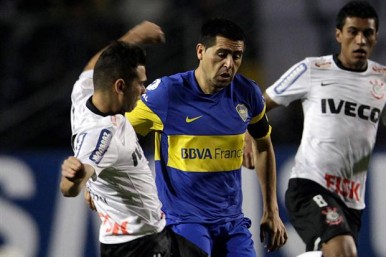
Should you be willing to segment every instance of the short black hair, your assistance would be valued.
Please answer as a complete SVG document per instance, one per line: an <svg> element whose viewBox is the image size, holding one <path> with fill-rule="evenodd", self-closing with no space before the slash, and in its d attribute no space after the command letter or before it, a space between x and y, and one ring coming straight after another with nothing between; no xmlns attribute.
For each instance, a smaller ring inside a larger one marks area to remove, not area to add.
<svg viewBox="0 0 386 257"><path fill-rule="evenodd" d="M379 20L378 15L375 9L366 1L351 1L349 2L343 6L339 12L336 18L336 28L340 30L342 30L343 27L345 23L346 18L349 17L370 18L375 20L375 23L376 31L378 31L379 24Z"/></svg>
<svg viewBox="0 0 386 257"><path fill-rule="evenodd" d="M242 28L237 24L230 20L223 18L212 18L204 23L201 28L201 32L199 40L199 43L201 43L208 47L215 45L216 36L221 36L234 41L241 41L246 42L246 37L244 32Z"/></svg>
<svg viewBox="0 0 386 257"><path fill-rule="evenodd" d="M146 64L146 55L145 50L140 47L140 46L128 44L122 41L113 41L102 53L98 59L95 65L93 78L94 84L95 89L106 89L113 83L118 79L123 78L127 83L131 83L138 76L136 69L139 66Z"/></svg>

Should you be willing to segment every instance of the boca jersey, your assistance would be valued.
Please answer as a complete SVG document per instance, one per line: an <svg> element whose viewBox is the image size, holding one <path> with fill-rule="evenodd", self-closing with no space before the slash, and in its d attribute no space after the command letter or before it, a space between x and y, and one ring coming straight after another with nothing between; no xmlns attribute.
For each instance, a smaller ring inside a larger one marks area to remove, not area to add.
<svg viewBox="0 0 386 257"><path fill-rule="evenodd" d="M370 157L375 143L377 129L386 100L386 67L369 60L366 71L358 72L342 69L336 63L336 57L330 55L316 58L308 58L296 64L291 68L276 82L265 91L276 103L286 106L293 101L299 99L303 102L304 122L302 138L295 159L295 163L290 178L303 178L313 180L329 190L338 194L348 207L362 210L365 206L365 184Z"/></svg>
<svg viewBox="0 0 386 257"><path fill-rule="evenodd" d="M104 115L97 110L90 100L93 93L92 71L82 73L75 85L72 96L73 102L72 111L73 145L75 156L80 159L83 163L91 165L96 173L87 181L87 186L101 220L99 241L106 244L114 244L127 242L149 234L160 232L164 227L166 223L164 216L161 210L161 203L158 198L154 175L150 168L138 141L135 131L126 118L122 114L112 115Z"/></svg>
<svg viewBox="0 0 386 257"><path fill-rule="evenodd" d="M253 134L263 137L270 135L270 128L265 116L265 104L259 87L252 81L240 75L236 75L233 81L229 86L214 94L204 94L196 81L193 70L156 80L147 87L147 92L142 97L136 108L131 112L126 114L138 134L146 135L151 130L156 130L155 155L156 179L159 195L169 225L184 222L212 223L227 221L234 218L243 216L242 211L241 169L243 154L244 133L249 125L253 124L252 128L259 131Z"/></svg>

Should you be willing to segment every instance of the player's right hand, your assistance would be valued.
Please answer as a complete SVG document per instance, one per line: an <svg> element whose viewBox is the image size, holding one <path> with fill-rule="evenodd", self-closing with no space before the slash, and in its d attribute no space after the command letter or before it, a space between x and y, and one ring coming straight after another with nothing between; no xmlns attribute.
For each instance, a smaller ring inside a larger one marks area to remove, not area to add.
<svg viewBox="0 0 386 257"><path fill-rule="evenodd" d="M86 174L85 168L82 162L75 157L71 156L62 162L61 171L62 176L74 183L81 183Z"/></svg>

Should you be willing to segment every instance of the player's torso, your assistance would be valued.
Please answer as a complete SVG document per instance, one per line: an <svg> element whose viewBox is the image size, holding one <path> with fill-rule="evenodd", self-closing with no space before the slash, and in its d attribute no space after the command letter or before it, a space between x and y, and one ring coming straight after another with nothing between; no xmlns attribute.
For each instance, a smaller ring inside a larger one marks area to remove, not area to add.
<svg viewBox="0 0 386 257"><path fill-rule="evenodd" d="M79 148L92 149L89 154L83 157L89 159L85 161L100 169L98 176L94 176L89 180L87 185L102 222L100 230L100 241L106 243L117 243L129 241L144 235L161 231L165 223L161 208L161 204L158 198L153 173L149 168L148 163L140 146L133 128L123 115L102 117L89 110L83 113L82 132L76 137L75 152ZM89 136L94 137L94 140L88 140Z"/></svg>
<svg viewBox="0 0 386 257"><path fill-rule="evenodd" d="M342 70L335 65L332 60L326 63L320 63L316 62L311 64L310 80L311 86L309 91L303 102L303 106L305 114L305 132L308 132L314 136L317 134L322 138L339 140L350 136L350 140L359 144L363 144L360 140L367 140L374 137L381 114L383 108L385 104L385 75L381 73L376 73L371 70L364 72L355 72ZM352 128L355 127L355 134Z"/></svg>
<svg viewBox="0 0 386 257"><path fill-rule="evenodd" d="M240 168L241 164L244 133L251 118L251 105L243 98L243 94L238 92L238 84L231 85L217 93L210 95L205 94L200 91L197 84L192 81L185 81L184 86L173 86L169 90L170 95L167 112L167 116L164 120L164 127L163 134L168 135L168 164L172 167L185 171L200 172L214 172L236 170Z"/></svg>
<svg viewBox="0 0 386 257"><path fill-rule="evenodd" d="M320 62L318 58L311 62L309 77L310 88L302 102L305 116L302 142L296 157L296 164L291 177L301 177L314 180L330 190L337 193L346 203L350 207L359 209L364 207L364 199L366 175L371 153L374 147L378 124L386 101L385 72L379 72L371 61L368 70L363 72L355 72L343 70L337 67L332 59Z"/></svg>

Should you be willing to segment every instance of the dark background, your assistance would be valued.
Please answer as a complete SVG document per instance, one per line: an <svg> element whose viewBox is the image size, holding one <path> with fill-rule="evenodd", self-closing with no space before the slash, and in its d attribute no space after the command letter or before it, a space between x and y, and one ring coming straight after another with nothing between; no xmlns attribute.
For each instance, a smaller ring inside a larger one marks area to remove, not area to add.
<svg viewBox="0 0 386 257"><path fill-rule="evenodd" d="M333 53L338 51L334 36L334 21L337 10L347 1L311 1L303 0L293 1L289 4L284 1L259 1L245 0L241 1L219 0L208 1L166 0L160 1L152 0L134 1L112 0L35 0L1 0L0 8L0 150L5 151L21 150L70 149L70 95L73 84L90 57L113 39L117 38L134 25L146 19L158 23L165 31L167 40L166 44L147 48L148 56L148 64L147 68L149 83L157 77L195 68L196 62L195 45L200 25L207 17L221 16L233 19L243 27L248 36L247 49L240 72L256 80L263 90L277 79L286 70L292 65L307 56L316 56ZM303 121L300 103L294 103L288 108L279 108L268 115L274 128L272 137L275 144L299 144ZM379 42L372 59L384 63L386 59L385 40L386 28L385 24L386 10L384 1L374 0L373 4L378 10L381 21ZM382 124L379 128L377 146L386 146L386 129Z"/></svg>

